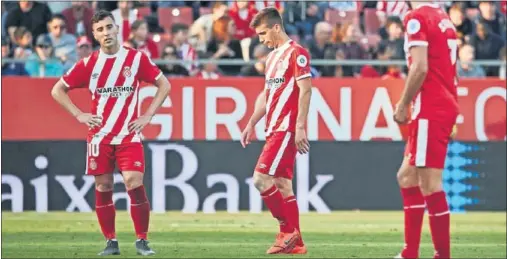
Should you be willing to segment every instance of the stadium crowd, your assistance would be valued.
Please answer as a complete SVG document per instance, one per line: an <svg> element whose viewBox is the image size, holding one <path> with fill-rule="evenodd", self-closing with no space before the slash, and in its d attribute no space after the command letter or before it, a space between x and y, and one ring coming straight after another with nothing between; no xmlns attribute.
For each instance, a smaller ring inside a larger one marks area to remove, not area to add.
<svg viewBox="0 0 507 259"><path fill-rule="evenodd" d="M226 1L222 2L208 1L79 1L67 2L37 1L1 2L2 35L2 58L26 59L25 62L2 63L2 76L15 75L26 75L34 77L60 77L78 60L89 55L98 45L93 38L90 20L95 10L104 9L112 12L119 27L119 37L121 44L142 50L153 59L190 61L182 64L158 65L167 76L192 76L209 79L214 79L224 76L264 76L264 62L270 50L261 44L249 24L256 12L267 6L274 6L282 13L286 30L292 39L303 44L309 51L313 59L352 60L401 60L405 59L403 17L409 10L407 3L402 1L321 1L315 2L293 1ZM459 59L458 74L462 77L478 78L487 76L505 78L505 65L498 67L482 67L469 63L475 60L506 60L505 38L506 34L506 1L440 1L442 8L448 12L452 22L457 27L459 38ZM312 66L313 77L360 77L401 78L405 76L406 68L398 66L325 66ZM206 64L199 64L199 59L233 59L254 60L256 64L243 66Z"/></svg>

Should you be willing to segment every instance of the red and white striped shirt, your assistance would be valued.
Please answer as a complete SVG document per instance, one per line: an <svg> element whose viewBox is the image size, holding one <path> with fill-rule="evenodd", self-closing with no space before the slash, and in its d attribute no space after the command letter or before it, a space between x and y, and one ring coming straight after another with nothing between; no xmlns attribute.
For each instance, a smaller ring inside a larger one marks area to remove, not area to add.
<svg viewBox="0 0 507 259"><path fill-rule="evenodd" d="M406 14L410 9L408 4L403 0L393 1L389 1L381 0L377 2L377 14L379 15L383 15L388 17L391 16L399 16L402 20Z"/></svg>
<svg viewBox="0 0 507 259"><path fill-rule="evenodd" d="M178 49L179 55L180 53L180 58L184 61L191 61L191 63L184 63L184 66L191 75L196 73L197 71L198 73L198 67L197 60L198 58L196 50L188 43L183 43Z"/></svg>
<svg viewBox="0 0 507 259"><path fill-rule="evenodd" d="M298 80L311 77L310 66L310 56L307 50L300 45L293 41L289 40L281 46L272 51L267 57L265 78L266 104L266 136L268 136L273 132L285 131L294 132L298 111L299 93Z"/></svg>
<svg viewBox="0 0 507 259"><path fill-rule="evenodd" d="M134 132L129 132L128 125L139 117L139 109L138 98L140 81L154 83L162 74L158 67L142 52L131 48L121 47L115 55L109 55L99 50L93 52L90 56L79 61L61 78L62 82L70 89L81 88L88 88L92 95L91 113L95 115L102 116L102 126L89 130L87 141L94 144L107 144L116 145L124 143L137 142L141 141L140 136Z"/></svg>

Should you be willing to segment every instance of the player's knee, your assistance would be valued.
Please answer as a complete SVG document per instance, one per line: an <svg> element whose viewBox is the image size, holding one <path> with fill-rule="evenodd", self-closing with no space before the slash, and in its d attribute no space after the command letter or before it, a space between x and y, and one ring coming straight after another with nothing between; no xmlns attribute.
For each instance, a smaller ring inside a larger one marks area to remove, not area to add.
<svg viewBox="0 0 507 259"><path fill-rule="evenodd" d="M257 190L262 193L272 186L274 184L271 176L256 172L255 172L253 176L253 183Z"/></svg>
<svg viewBox="0 0 507 259"><path fill-rule="evenodd" d="M100 192L108 192L113 190L113 182L96 182L95 185L96 190L98 190Z"/></svg>
<svg viewBox="0 0 507 259"><path fill-rule="evenodd" d="M436 192L442 191L443 189L441 176L441 172L438 172L438 170L426 169L421 173L419 173L419 184L422 192L424 196L430 195Z"/></svg>
<svg viewBox="0 0 507 259"><path fill-rule="evenodd" d="M292 181L288 179L282 178L275 178L274 182L275 182L276 187L278 188L282 195L282 196L287 197L292 196L294 195L292 185Z"/></svg>
<svg viewBox="0 0 507 259"><path fill-rule="evenodd" d="M409 166L402 166L399 170L397 174L397 181L401 189L402 188L406 188L416 186L419 184L419 180L415 169Z"/></svg>
<svg viewBox="0 0 507 259"><path fill-rule="evenodd" d="M124 183L127 189L127 190L131 190L143 185L143 177L142 173L136 172L125 172L123 173L124 179Z"/></svg>

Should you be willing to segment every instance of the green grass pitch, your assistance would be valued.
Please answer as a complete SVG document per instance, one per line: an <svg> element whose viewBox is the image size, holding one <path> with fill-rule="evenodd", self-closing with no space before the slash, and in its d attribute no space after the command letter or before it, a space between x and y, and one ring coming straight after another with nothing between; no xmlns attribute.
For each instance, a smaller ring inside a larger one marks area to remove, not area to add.
<svg viewBox="0 0 507 259"><path fill-rule="evenodd" d="M236 214L219 213L215 214L184 214L177 212L161 214L152 214L149 237L151 246L157 253L154 257L159 258L269 258L290 257L313 258L393 258L400 250L403 245L403 212L355 212L349 211L326 214L309 213L301 215L303 237L308 247L309 253L303 256L274 255L269 256L264 253L272 243L278 229L277 224L268 213L254 214L243 212ZM18 213L2 212L2 258L93 258L104 247L104 241L93 213L75 213L55 212L40 214L30 212ZM451 215L452 253L454 258L506 258L506 212L478 213L455 214ZM117 211L116 229L122 255L117 258L136 257L134 246L135 237L129 214ZM421 248L421 258L429 258L434 255L426 216Z"/></svg>

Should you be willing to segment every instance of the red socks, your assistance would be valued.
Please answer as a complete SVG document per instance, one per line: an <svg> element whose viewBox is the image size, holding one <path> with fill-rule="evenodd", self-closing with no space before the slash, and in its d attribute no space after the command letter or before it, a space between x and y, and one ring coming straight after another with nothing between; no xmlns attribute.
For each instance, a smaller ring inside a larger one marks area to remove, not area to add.
<svg viewBox="0 0 507 259"><path fill-rule="evenodd" d="M103 192L96 190L95 191L96 200L95 205L97 218L103 234L106 239L116 239L115 228L115 209L112 197L113 197L113 191Z"/></svg>
<svg viewBox="0 0 507 259"><path fill-rule="evenodd" d="M129 194L131 204L130 209L131 217L133 221L137 238L147 240L147 234L149 225L150 209L150 205L146 195L145 189L143 185L142 185L134 189L128 191L128 196Z"/></svg>
<svg viewBox="0 0 507 259"><path fill-rule="evenodd" d="M420 241L424 215L425 209L425 201L419 186L415 186L417 187L403 188L401 189L401 193L403 201L404 211L404 224L405 246L401 254L403 258L418 258Z"/></svg>
<svg viewBox="0 0 507 259"><path fill-rule="evenodd" d="M299 211L297 201L295 196L290 196L286 198L285 199L285 208L287 219L290 225L294 226L298 231L300 233L301 233L300 229L299 218ZM299 246L305 245L304 244L301 236L297 244Z"/></svg>
<svg viewBox="0 0 507 259"><path fill-rule="evenodd" d="M261 194L263 200L270 211L273 217L279 221L280 227L280 232L288 233L292 233L294 231L294 227L289 223L292 223L288 220L287 215L288 214L285 209L283 196L274 184L272 187L262 193Z"/></svg>
<svg viewBox="0 0 507 259"><path fill-rule="evenodd" d="M436 253L434 258L450 258L450 213L446 198L446 195L444 191L440 191L425 197L429 215L429 220L432 238L434 246Z"/></svg>

